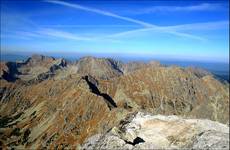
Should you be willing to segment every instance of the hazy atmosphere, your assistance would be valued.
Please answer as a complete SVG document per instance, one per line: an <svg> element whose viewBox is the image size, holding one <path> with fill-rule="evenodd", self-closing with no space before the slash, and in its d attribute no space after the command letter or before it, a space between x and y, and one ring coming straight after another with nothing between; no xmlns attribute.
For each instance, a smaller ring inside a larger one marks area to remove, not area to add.
<svg viewBox="0 0 230 150"><path fill-rule="evenodd" d="M86 55L136 57L148 57L168 59L169 58L174 59L200 61L225 62L229 62L229 5L228 1L149 1L120 1L116 0L110 1L101 0L97 1L65 1L45 0L27 1L1 0L1 53L28 54L36 53L62 55L68 56L79 55L83 56Z"/></svg>

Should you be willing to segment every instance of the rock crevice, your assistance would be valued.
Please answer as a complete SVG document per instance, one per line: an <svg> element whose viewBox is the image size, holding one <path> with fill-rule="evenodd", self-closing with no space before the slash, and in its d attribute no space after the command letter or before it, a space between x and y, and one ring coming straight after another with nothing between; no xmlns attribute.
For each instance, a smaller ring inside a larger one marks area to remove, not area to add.
<svg viewBox="0 0 230 150"><path fill-rule="evenodd" d="M85 76L81 78L84 79L87 83L92 93L93 93L99 96L103 97L103 98L105 101L110 110L117 107L116 103L115 102L112 98L112 97L105 93L101 93L100 91L95 84L92 83L89 78L90 78L89 76Z"/></svg>

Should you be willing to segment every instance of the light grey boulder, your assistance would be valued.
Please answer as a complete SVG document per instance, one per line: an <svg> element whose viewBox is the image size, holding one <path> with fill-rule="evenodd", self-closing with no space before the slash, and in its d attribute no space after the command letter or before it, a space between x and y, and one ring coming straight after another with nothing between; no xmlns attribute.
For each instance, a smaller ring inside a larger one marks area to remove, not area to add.
<svg viewBox="0 0 230 150"><path fill-rule="evenodd" d="M93 136L87 140L85 144L84 143L82 149L225 149L229 149L229 126L216 122L208 120L202 119L187 119L177 116L173 116L153 115L140 112L130 117L123 121L119 126L115 127L106 133L102 135L97 135Z"/></svg>

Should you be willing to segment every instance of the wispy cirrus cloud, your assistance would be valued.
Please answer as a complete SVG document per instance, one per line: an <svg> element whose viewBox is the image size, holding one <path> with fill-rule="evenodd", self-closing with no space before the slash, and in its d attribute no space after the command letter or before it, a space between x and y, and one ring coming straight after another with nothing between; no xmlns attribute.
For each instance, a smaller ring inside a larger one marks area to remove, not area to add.
<svg viewBox="0 0 230 150"><path fill-rule="evenodd" d="M206 39L199 36L196 36L189 34L178 32L175 31L192 31L199 30L197 31L211 30L228 29L229 29L229 21L217 21L215 22L195 23L191 24L186 24L171 26L163 26L159 29L153 28L146 28L131 30L118 33L108 36L111 37L119 37L133 35L138 35L139 33L146 32L151 32L151 31L155 32L159 32L159 30L161 30L160 32L165 32L165 29L167 32L171 32L174 34L178 34L176 35L185 37L199 40L203 41L207 40Z"/></svg>
<svg viewBox="0 0 230 150"><path fill-rule="evenodd" d="M73 4L68 2L53 0L45 0L45 2L61 5L77 9L86 11L91 12L92 12L106 16L107 16L123 20L131 22L147 27L151 27L155 26L149 23L146 23L146 22L135 19L134 19L127 17L122 16L106 11L104 11L99 9L91 8L83 6L77 4Z"/></svg>
<svg viewBox="0 0 230 150"><path fill-rule="evenodd" d="M200 4L188 6L154 6L140 9L134 10L129 10L125 11L126 13L137 14L146 14L158 12L186 12L203 11L219 11L228 10L228 7L223 5L224 4L210 3L202 3Z"/></svg>
<svg viewBox="0 0 230 150"><path fill-rule="evenodd" d="M28 40L32 38L25 36L20 36L13 34L1 34L0 38L1 36L1 39L8 38L9 38L17 39Z"/></svg>
<svg viewBox="0 0 230 150"><path fill-rule="evenodd" d="M165 29L163 26L161 29L151 28L146 28L131 30L118 33L113 34L108 36L108 37L112 38L121 37L133 35L138 35L143 32L149 32L147 33L155 32L168 33L181 37L190 38L188 39L193 39L201 41L205 41L208 40L199 36L196 36L191 34L176 32L177 31L169 30L165 31Z"/></svg>
<svg viewBox="0 0 230 150"><path fill-rule="evenodd" d="M41 35L36 33L25 31L16 31L15 34L21 37L30 38L35 38L44 37Z"/></svg>
<svg viewBox="0 0 230 150"><path fill-rule="evenodd" d="M40 35L44 37L50 36L49 37L57 38L61 38L69 40L84 41L102 41L117 42L121 42L121 41L113 39L109 39L105 37L91 36L86 36L78 35L74 33L64 31L60 30L51 29L47 28L42 28L44 29L40 29L34 33ZM32 34L34 34L33 32Z"/></svg>
<svg viewBox="0 0 230 150"><path fill-rule="evenodd" d="M135 19L129 17L125 17L117 14L106 11L101 10L99 9L91 8L83 6L76 4L74 4L67 2L56 0L45 0L45 2L52 3L52 4L56 4L72 8L89 12L91 12L115 18L123 20L134 23L140 25L141 25L145 28L141 29L139 29L132 31L127 31L120 33L118 33L107 37L114 37L118 35L123 35L127 33L136 33L140 31L142 32L145 31L149 31L149 29L153 30L157 30L157 31L165 33L172 34L176 36L178 36L186 38L190 38L204 41L204 38L197 36L185 33L180 33L174 30L172 30L168 28L163 28L160 26L159 26L149 23Z"/></svg>
<svg viewBox="0 0 230 150"><path fill-rule="evenodd" d="M229 29L229 21L225 20L221 20L223 21L204 22L201 22L189 24L183 24L168 26L161 26L162 29L169 29L178 31L195 30L212 30L225 29ZM101 25L96 24L78 25L69 24L60 25L62 24L59 24L55 25L44 25L44 27L51 28L121 28L128 27L133 28L137 28L140 26L133 24L121 24L117 25L105 24L99 24ZM160 28L161 27L157 28L160 29Z"/></svg>
<svg viewBox="0 0 230 150"><path fill-rule="evenodd" d="M69 39L72 40L85 41L89 41L94 39L94 38L79 36L75 34L68 32L58 30L50 29L41 29L35 32L38 33L36 34L47 36L59 38Z"/></svg>
<svg viewBox="0 0 230 150"><path fill-rule="evenodd" d="M44 27L59 28L117 28L132 27L139 27L139 25L131 24L133 25L129 24L118 24L120 25L113 24L115 25L107 24L99 24L101 25L96 24L92 24L88 25L90 24L84 25L78 25L68 24L70 25L66 24L64 25L58 24L56 25L44 25Z"/></svg>
<svg viewBox="0 0 230 150"><path fill-rule="evenodd" d="M179 31L184 31L191 30L189 31L193 30L191 31L198 30L212 30L225 29L229 29L229 21L228 21L224 20L226 21L222 21L208 22L200 23L186 24L171 26L166 26L163 28L168 29Z"/></svg>
<svg viewBox="0 0 230 150"><path fill-rule="evenodd" d="M2 40L3 38L10 39L8 38L12 39L16 39L27 40L31 40L31 39L44 37L44 36L34 32L26 31L18 30L15 30L11 31L7 31L1 32L1 36Z"/></svg>
<svg viewBox="0 0 230 150"><path fill-rule="evenodd" d="M229 21L222 21L212 22L200 23L186 24L171 26L159 26L132 18L122 16L109 12L98 9L85 7L77 4L72 4L72 3L54 0L45 0L47 2L73 8L95 13L102 15L111 17L123 20L134 23L135 24L123 25L65 25L52 25L45 27L41 27L35 24L27 18L21 16L17 16L16 21L18 18L24 22L26 22L22 24L33 26L36 30L28 32L24 31L17 31L13 34L8 34L8 36L1 36L6 37L16 38L18 34L21 37L25 39L38 38L49 38L49 37L80 41L94 41L105 40L113 42L121 42L115 37L120 37L130 35L137 35L140 33L145 32L147 33L151 31L165 33L181 37L198 40L205 41L206 39L202 37L191 34L185 33L181 33L185 31L200 30L212 30L217 29L228 28ZM58 30L54 28L66 28L70 27L70 28L74 27L78 28L87 27L91 28L98 27L127 27L139 27L141 24L144 28L137 29L125 31L109 35L105 35L101 36L97 35L93 36L85 36L63 30ZM192 10L200 10L210 5L200 5L198 6L192 6L186 7ZM6 18L12 18L12 16L6 16L5 14L5 19L1 20L5 25L9 25ZM18 24L18 22L16 23L14 17L10 23L14 26ZM178 7L178 11L182 9Z"/></svg>
<svg viewBox="0 0 230 150"><path fill-rule="evenodd" d="M36 26L33 31L19 28L17 28L13 30L2 30L1 35L1 39L18 39L25 40L42 39L62 39L66 40L83 41L104 41L120 43L122 41L120 41L116 39L112 39L108 38L109 37L94 35L84 36L80 34L75 33L53 28L48 28L40 27ZM4 27L3 29L5 29Z"/></svg>
<svg viewBox="0 0 230 150"><path fill-rule="evenodd" d="M46 39L50 38L63 39L69 40L84 41L92 41L97 39L93 37L87 37L78 35L68 32L60 30L51 29L47 28L38 28L40 29L36 29L33 31L19 31L7 32L3 34L1 34L1 38L9 38L20 39L29 40L39 38Z"/></svg>

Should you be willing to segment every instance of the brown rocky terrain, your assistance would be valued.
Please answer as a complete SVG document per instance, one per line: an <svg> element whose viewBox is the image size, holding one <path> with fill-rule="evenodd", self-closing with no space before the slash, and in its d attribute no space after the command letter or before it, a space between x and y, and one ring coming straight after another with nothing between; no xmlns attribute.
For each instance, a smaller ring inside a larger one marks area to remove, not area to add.
<svg viewBox="0 0 230 150"><path fill-rule="evenodd" d="M35 55L24 62L17 63L11 62L10 65L6 63L1 63L0 96L0 147L8 147L21 149L28 148L34 149L47 148L74 148L78 147L86 141L88 137L98 133L104 133L113 127L119 125L120 121L125 118L128 114L139 111L145 111L154 114L186 116L192 118L204 118L220 122L225 124L229 124L229 84L224 84L215 79L211 74L173 66L166 67L161 65L157 62L145 63L137 63L137 62L125 64L111 59L88 57L83 58L74 63L69 64L63 59L55 59L51 57Z"/></svg>

